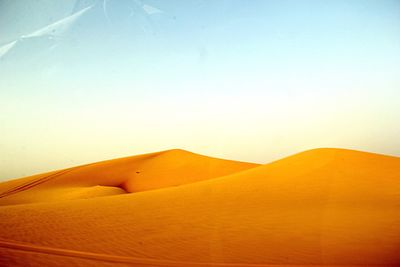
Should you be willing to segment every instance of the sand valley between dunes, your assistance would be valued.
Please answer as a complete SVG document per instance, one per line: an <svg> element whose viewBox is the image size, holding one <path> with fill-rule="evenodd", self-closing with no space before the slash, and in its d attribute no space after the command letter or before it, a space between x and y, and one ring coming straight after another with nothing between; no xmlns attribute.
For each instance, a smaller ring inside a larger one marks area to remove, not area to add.
<svg viewBox="0 0 400 267"><path fill-rule="evenodd" d="M99 162L8 181L0 183L0 266L230 266L298 266L400 266L400 158L351 150L327 148L310 150L267 164L256 164L213 158L177 149Z"/></svg>

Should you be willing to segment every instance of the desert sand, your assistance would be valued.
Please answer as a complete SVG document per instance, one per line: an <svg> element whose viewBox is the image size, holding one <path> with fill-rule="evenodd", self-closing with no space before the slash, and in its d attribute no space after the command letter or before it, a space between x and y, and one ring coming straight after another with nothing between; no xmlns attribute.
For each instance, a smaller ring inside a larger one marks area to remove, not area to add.
<svg viewBox="0 0 400 267"><path fill-rule="evenodd" d="M292 266L400 266L400 158L351 150L326 148L310 150L264 165L212 158L181 150L172 150L95 163L0 183L0 266Z"/></svg>

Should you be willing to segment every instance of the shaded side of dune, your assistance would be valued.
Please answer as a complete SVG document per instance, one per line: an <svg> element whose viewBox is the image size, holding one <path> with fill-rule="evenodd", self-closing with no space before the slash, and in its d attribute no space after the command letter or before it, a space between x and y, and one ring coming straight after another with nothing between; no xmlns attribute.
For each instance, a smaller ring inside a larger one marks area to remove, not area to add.
<svg viewBox="0 0 400 267"><path fill-rule="evenodd" d="M0 208L0 238L10 240L58 248L128 257L173 261L214 263L331 265L374 264L395 265L400 263L398 252L400 245L400 182L400 158L345 150L323 149L305 152L268 164L221 177L175 187L107 197L26 205L5 206Z"/></svg>
<svg viewBox="0 0 400 267"><path fill-rule="evenodd" d="M5 205L78 199L145 191L181 185L215 178L258 166L257 164L249 163L213 158L177 149L94 163L75 167L53 172L15 180L0 184L0 205Z"/></svg>

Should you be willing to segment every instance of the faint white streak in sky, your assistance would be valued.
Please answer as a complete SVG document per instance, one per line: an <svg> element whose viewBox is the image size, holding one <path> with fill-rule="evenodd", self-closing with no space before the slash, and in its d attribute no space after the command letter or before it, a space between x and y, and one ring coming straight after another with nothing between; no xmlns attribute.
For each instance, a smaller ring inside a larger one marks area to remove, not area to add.
<svg viewBox="0 0 400 267"><path fill-rule="evenodd" d="M17 41L17 40L10 43L4 45L0 47L0 59L6 54L7 54L8 51L12 49L17 42Z"/></svg>
<svg viewBox="0 0 400 267"><path fill-rule="evenodd" d="M18 39L10 43L4 45L0 47L0 58L4 57L20 40L30 38L47 36L51 38L57 37L63 35L81 16L93 7L93 4L76 12L66 17L28 34L20 36ZM163 13L163 11L151 5L145 4L141 1L137 0L132 0L138 7L142 9L145 14L149 16L155 14ZM106 19L110 21L107 8L109 0L103 0L102 3L103 12ZM144 32L146 30L143 28ZM148 22L151 23L151 21Z"/></svg>
<svg viewBox="0 0 400 267"><path fill-rule="evenodd" d="M108 22L110 22L109 15L108 17L107 4L108 0L103 0L103 11L104 15Z"/></svg>
<svg viewBox="0 0 400 267"><path fill-rule="evenodd" d="M161 13L163 13L163 11L155 7L148 4L144 4L142 1L138 0L133 0L133 1L136 5L137 6L141 8L147 15L151 15Z"/></svg>
<svg viewBox="0 0 400 267"><path fill-rule="evenodd" d="M61 35L72 26L74 22L86 12L93 7L89 6L69 16L48 25L27 35L23 35L16 40L0 47L0 59L6 55L19 41L23 39L27 39L35 37L47 36L52 37L59 36Z"/></svg>
<svg viewBox="0 0 400 267"><path fill-rule="evenodd" d="M67 17L55 22L40 29L30 34L21 36L21 38L27 38L45 36L43 35L57 36L61 35L72 26L75 21L86 12L93 7L89 6Z"/></svg>
<svg viewBox="0 0 400 267"><path fill-rule="evenodd" d="M151 15L159 13L164 13L159 9L154 7L146 4L143 4L142 7L145 12L149 15Z"/></svg>

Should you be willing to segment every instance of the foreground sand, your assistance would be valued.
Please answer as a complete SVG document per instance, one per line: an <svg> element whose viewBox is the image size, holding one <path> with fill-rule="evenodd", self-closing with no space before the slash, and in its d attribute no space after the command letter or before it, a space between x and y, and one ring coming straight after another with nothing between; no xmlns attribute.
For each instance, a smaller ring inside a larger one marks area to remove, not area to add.
<svg viewBox="0 0 400 267"><path fill-rule="evenodd" d="M266 165L261 165L210 158L180 150L173 150L92 164L16 180L0 184L0 266L233 266L307 266L311 265L340 266L373 265L400 266L400 158L340 149L319 149L307 151Z"/></svg>

